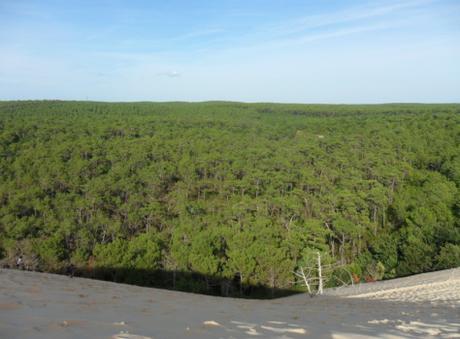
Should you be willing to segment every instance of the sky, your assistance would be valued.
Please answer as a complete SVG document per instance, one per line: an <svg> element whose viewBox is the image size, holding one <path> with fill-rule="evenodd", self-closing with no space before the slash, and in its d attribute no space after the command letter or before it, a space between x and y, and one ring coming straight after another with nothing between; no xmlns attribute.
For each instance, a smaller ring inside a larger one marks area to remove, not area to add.
<svg viewBox="0 0 460 339"><path fill-rule="evenodd" d="M422 102L460 102L460 0L355 1L263 0L130 0L65 0L0 0L0 100L25 99L58 99L116 101L190 101L223 100L254 102L341 103Z"/></svg>

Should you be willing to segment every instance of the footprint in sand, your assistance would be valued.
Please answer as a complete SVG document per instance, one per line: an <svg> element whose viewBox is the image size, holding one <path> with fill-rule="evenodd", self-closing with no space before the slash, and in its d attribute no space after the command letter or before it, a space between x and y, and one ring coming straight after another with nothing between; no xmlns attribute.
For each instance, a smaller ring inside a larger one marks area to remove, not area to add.
<svg viewBox="0 0 460 339"><path fill-rule="evenodd" d="M112 339L153 339L153 338L145 336L133 334L122 332L118 333L120 334L116 334L112 336Z"/></svg>
<svg viewBox="0 0 460 339"><path fill-rule="evenodd" d="M245 331L245 334L253 336L259 336L263 334L259 332L256 329L257 324L252 323L248 323L236 321L232 321L230 322L237 325L237 328L241 329Z"/></svg>
<svg viewBox="0 0 460 339"><path fill-rule="evenodd" d="M268 326L260 325L261 329L267 330L276 333L290 333L301 334L305 334L307 333L305 329L301 328L277 328Z"/></svg>
<svg viewBox="0 0 460 339"><path fill-rule="evenodd" d="M215 321L211 320L207 321L205 321L204 320L203 325L211 327L218 327L222 326L222 325Z"/></svg>
<svg viewBox="0 0 460 339"><path fill-rule="evenodd" d="M280 321L267 321L267 323L281 325L286 324L286 322Z"/></svg>
<svg viewBox="0 0 460 339"><path fill-rule="evenodd" d="M245 330L245 333L249 335L256 336L263 335L263 333L257 331L257 326L266 331L271 331L269 332L284 334L284 333L303 334L307 334L307 331L303 328L300 327L296 324L291 324L286 322L280 321L267 321L266 323L280 326L283 325L289 327L276 327L263 325L259 325L252 323L248 323L236 321L231 321L231 323L236 324L239 329Z"/></svg>

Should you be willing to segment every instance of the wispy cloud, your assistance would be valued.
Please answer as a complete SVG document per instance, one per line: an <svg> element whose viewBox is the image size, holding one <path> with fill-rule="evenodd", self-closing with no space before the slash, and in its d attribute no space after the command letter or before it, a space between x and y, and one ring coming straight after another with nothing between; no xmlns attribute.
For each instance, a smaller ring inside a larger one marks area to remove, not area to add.
<svg viewBox="0 0 460 339"><path fill-rule="evenodd" d="M406 16L403 15L408 11L412 12L416 9L419 9L433 2L433 0L415 0L413 1L408 1L388 3L380 3L379 5L367 4L323 14L292 18L285 22L281 22L264 27L260 27L252 32L248 33L245 38L249 42L253 41L258 45L273 46L271 47L282 46L293 44L297 45L316 41L357 34L372 31L383 30L410 24L411 20L417 16L412 13ZM399 17L402 15L404 20Z"/></svg>
<svg viewBox="0 0 460 339"><path fill-rule="evenodd" d="M298 33L313 29L324 28L329 26L346 25L352 25L370 19L376 19L408 9L412 9L426 5L432 2L434 0L417 0L413 1L406 1L387 4L373 5L368 4L324 14L312 15L303 17L295 18L289 22L272 26L270 30L274 35L286 35Z"/></svg>
<svg viewBox="0 0 460 339"><path fill-rule="evenodd" d="M161 72L157 73L157 76L163 76L171 78L176 78L181 76L181 73L178 72L174 70L169 70L171 71Z"/></svg>
<svg viewBox="0 0 460 339"><path fill-rule="evenodd" d="M361 26L357 26L348 28L339 28L331 31L308 34L294 38L286 39L283 40L279 43L284 45L295 44L304 44L310 42L323 40L332 38L349 36L350 35L366 32L374 31L395 27L395 23L394 22L390 24L386 23L365 25Z"/></svg>
<svg viewBox="0 0 460 339"><path fill-rule="evenodd" d="M219 50L221 54L233 50L240 50L253 51L262 49L267 50L278 49L282 47L295 46L319 41L377 31L381 31L419 24L422 10L429 10L434 0L409 0L411 1L375 2L362 4L335 10L330 12L305 16L292 16L278 22L266 22L258 23L247 29L236 34L223 34L225 29L212 30L208 33L213 34L213 39L208 39L199 51L203 54L214 53Z"/></svg>
<svg viewBox="0 0 460 339"><path fill-rule="evenodd" d="M458 98L459 70L459 3L454 0L376 0L337 2L293 2L292 9L275 0L224 3L208 0L199 5L194 2L184 2L182 6L143 3L129 4L117 2L108 8L105 4L86 1L87 7L70 1L59 3L53 0L34 1L0 0L0 98L50 96L75 97L75 93L95 92L95 97L119 99L213 99L301 101L376 100L375 94L394 101L409 99L407 93L412 92L412 102L419 98ZM396 82L400 85L399 92L395 91ZM422 75L426 81L418 81Z"/></svg>

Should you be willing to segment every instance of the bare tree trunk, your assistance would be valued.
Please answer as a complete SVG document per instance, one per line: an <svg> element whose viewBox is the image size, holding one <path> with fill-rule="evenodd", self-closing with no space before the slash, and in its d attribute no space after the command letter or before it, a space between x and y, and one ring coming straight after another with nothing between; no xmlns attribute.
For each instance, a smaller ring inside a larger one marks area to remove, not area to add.
<svg viewBox="0 0 460 339"><path fill-rule="evenodd" d="M391 187L391 192L394 193L396 184L396 182L395 178L392 178Z"/></svg>
<svg viewBox="0 0 460 339"><path fill-rule="evenodd" d="M314 279L311 275L312 273L313 268L311 267L307 267L308 271L308 273L305 273L304 267L300 266L299 270L293 272L295 276L302 279L307 289L310 296L314 296L313 295L311 287L311 284Z"/></svg>
<svg viewBox="0 0 460 339"><path fill-rule="evenodd" d="M342 232L342 236L340 250L341 261L341 265L344 265L345 263L345 236Z"/></svg>
<svg viewBox="0 0 460 339"><path fill-rule="evenodd" d="M302 277L304 281L305 285L307 288L309 294L312 295L311 287L302 267L300 267Z"/></svg>
<svg viewBox="0 0 460 339"><path fill-rule="evenodd" d="M353 237L352 242L352 260L355 258L357 251L358 253L355 240Z"/></svg>
<svg viewBox="0 0 460 339"><path fill-rule="evenodd" d="M361 234L359 234L358 239L358 257L361 253L362 241L361 242L362 238Z"/></svg>
<svg viewBox="0 0 460 339"><path fill-rule="evenodd" d="M329 242L330 244L332 257L335 258L335 242L333 236L333 234L329 225L327 221L326 220L325 225L326 227L330 233L329 236Z"/></svg>
<svg viewBox="0 0 460 339"><path fill-rule="evenodd" d="M323 279L322 274L321 257L319 250L317 253L318 267L318 279L319 283L318 288L318 294L321 295L323 294Z"/></svg>

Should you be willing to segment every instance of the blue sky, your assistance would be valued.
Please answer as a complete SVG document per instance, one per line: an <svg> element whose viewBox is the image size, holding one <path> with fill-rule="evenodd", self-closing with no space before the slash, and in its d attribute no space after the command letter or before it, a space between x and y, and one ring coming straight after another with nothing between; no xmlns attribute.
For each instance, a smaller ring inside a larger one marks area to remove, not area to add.
<svg viewBox="0 0 460 339"><path fill-rule="evenodd" d="M219 100L324 103L436 102L460 102L460 0L354 1L241 0L171 1L116 1L0 0L0 100L17 99L62 99L120 101L188 101Z"/></svg>

